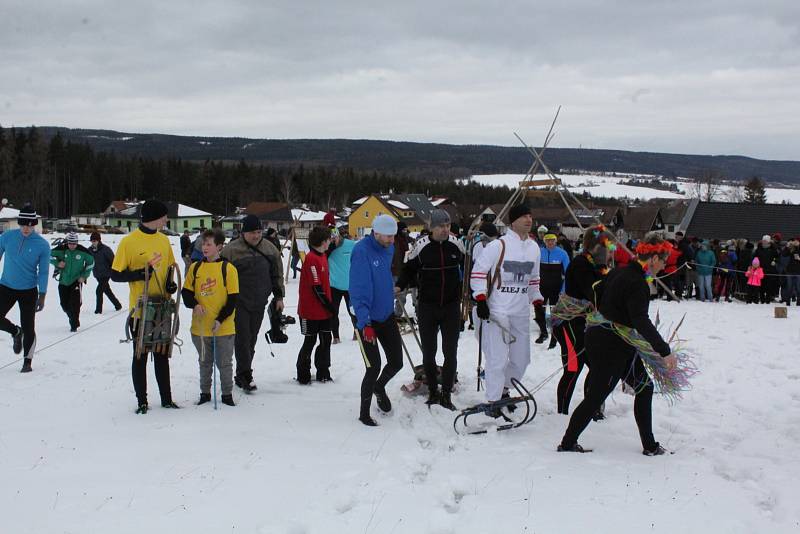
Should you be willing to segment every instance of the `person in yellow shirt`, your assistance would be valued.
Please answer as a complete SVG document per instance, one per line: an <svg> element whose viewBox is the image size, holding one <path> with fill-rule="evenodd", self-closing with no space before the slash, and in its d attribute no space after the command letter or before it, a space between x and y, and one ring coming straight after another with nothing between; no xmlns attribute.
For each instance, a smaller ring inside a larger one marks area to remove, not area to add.
<svg viewBox="0 0 800 534"><path fill-rule="evenodd" d="M149 200L140 205L140 226L120 241L112 266L111 279L116 282L127 282L129 286L129 308L133 310L144 290L145 269L151 270L148 289L148 295L166 297L177 290L177 286L171 279L171 269L176 267L175 260L171 245L167 237L158 231L167 224L168 210L165 204L157 200ZM132 363L132 379L138 403L137 414L146 414L148 410L146 365L148 357L147 352L136 358L136 342L139 325L138 313L132 313L129 318L134 336L134 355ZM160 352L152 352L156 378L163 408L180 408L172 401L169 370L169 353L166 348Z"/></svg>
<svg viewBox="0 0 800 534"><path fill-rule="evenodd" d="M233 367L232 363L235 337L235 311L239 288L238 272L232 263L220 257L225 240L224 234L218 229L204 231L201 237L202 243L203 260L193 263L188 269L182 293L183 301L187 308L193 309L191 330L192 340L199 354L200 388L200 398L197 404L201 405L211 400L212 376L215 364L220 373L221 402L229 406L236 406L232 397L233 383Z"/></svg>

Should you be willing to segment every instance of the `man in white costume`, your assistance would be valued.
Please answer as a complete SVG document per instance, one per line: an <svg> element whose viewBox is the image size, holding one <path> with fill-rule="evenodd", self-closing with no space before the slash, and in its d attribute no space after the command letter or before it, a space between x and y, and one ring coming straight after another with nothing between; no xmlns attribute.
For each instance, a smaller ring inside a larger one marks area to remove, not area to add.
<svg viewBox="0 0 800 534"><path fill-rule="evenodd" d="M488 244L477 260L471 274L470 283L477 304L476 315L480 320L479 333L485 361L485 385L487 401L494 402L508 395L511 379L521 380L530 362L530 305L544 302L540 289L540 250L538 244L528 236L534 222L528 205L513 206L509 211L510 230L502 237Z"/></svg>

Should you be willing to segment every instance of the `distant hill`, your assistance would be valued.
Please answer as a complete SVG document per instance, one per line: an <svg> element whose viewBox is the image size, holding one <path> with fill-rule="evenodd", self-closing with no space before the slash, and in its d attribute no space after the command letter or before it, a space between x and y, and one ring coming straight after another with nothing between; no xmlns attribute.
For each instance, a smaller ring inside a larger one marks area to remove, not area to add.
<svg viewBox="0 0 800 534"><path fill-rule="evenodd" d="M204 137L127 133L105 130L71 129L60 127L39 127L40 132L49 138L59 132L66 139L76 142L87 142L98 150L147 156L155 158L172 157L197 161L210 160L263 162L274 165L287 164L336 165L361 169L406 172L425 177L459 178L473 174L526 173L532 159L524 148L483 145L457 145L367 140L329 139L257 139L230 137ZM548 148L544 159L553 170L576 169L591 171L632 173L690 177L706 170L718 170L731 179L740 180L756 175L773 184L800 185L800 162L762 160L741 156L716 156L567 148Z"/></svg>

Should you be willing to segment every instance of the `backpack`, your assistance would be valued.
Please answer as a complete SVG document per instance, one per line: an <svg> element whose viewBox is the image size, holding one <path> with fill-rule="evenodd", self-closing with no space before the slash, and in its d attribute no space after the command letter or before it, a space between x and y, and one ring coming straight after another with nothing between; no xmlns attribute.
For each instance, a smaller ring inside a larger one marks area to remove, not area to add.
<svg viewBox="0 0 800 534"><path fill-rule="evenodd" d="M196 294L196 289L197 275L199 268L203 261L198 261L193 264L192 268L193 268L192 274L193 278L193 285L192 289ZM222 258L222 270L223 286L227 289L227 270L228 260Z"/></svg>

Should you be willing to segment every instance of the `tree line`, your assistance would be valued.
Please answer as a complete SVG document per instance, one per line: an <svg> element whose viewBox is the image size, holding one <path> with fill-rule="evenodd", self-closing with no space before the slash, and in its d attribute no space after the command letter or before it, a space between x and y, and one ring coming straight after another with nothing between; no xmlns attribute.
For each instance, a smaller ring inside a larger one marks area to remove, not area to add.
<svg viewBox="0 0 800 534"><path fill-rule="evenodd" d="M45 217L63 218L82 213L96 213L105 209L111 200L156 198L182 203L217 214L228 214L252 201L281 201L293 205L306 204L317 209L342 208L361 196L372 193L416 193L445 196L457 203L486 205L505 202L511 193L509 188L459 182L444 178L439 180L416 176L412 173L368 171L340 165L262 164L245 161L191 161L167 157L151 157L96 150L88 144L66 140L58 133L48 139L37 128L7 129L0 128L0 194L18 208L29 201Z"/></svg>

